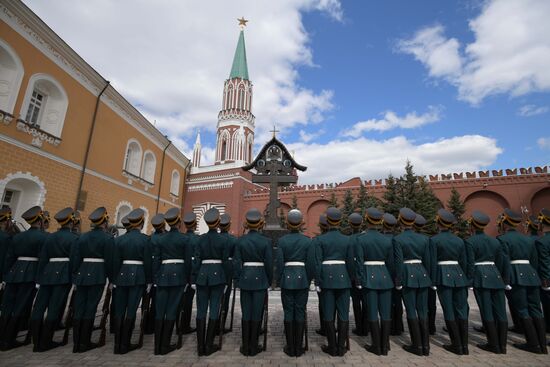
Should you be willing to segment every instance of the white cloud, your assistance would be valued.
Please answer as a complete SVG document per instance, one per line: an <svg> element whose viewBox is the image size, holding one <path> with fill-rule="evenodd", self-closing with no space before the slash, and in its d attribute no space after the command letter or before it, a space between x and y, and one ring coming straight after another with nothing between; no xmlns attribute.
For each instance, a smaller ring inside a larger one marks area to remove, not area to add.
<svg viewBox="0 0 550 367"><path fill-rule="evenodd" d="M474 41L463 46L464 52L460 52L461 46L455 38L445 38L443 26L439 25L424 28L420 30L410 39L399 41L396 46L398 50L412 55L426 66L430 76L446 80L457 87L459 99L477 105L486 97L499 94L507 94L513 97L533 92L550 90L550 28L550 2L543 0L527 0L523 1L504 0L500 1L488 1L483 7L479 16L469 22L469 26L474 35Z"/></svg>
<svg viewBox="0 0 550 367"><path fill-rule="evenodd" d="M349 129L345 130L343 133L344 136L359 137L363 132L375 130L378 131L385 131L396 128L406 129L410 129L422 126L431 123L439 121L441 117L442 106L429 106L428 111L420 115L415 111L408 113L404 116L399 116L394 112L390 110L383 113L383 119L370 119L366 121L362 121L355 124Z"/></svg>
<svg viewBox="0 0 550 367"><path fill-rule="evenodd" d="M326 183L343 181L358 176L371 179L376 178L385 178L391 172L398 174L403 171L406 159L411 160L418 174L435 174L468 171L482 169L491 165L503 151L494 139L478 135L468 135L448 138L418 145L402 136L380 141L363 138L363 137L351 140L337 140L324 144L314 144L301 143L289 144L289 149L295 151L296 161L308 167L307 171L300 175L300 183Z"/></svg>
<svg viewBox="0 0 550 367"><path fill-rule="evenodd" d="M324 134L325 132L324 130L320 130L313 132L307 132L303 130L301 130L299 131L300 141L307 143L311 141L316 139Z"/></svg>
<svg viewBox="0 0 550 367"><path fill-rule="evenodd" d="M550 150L550 137L542 137L538 139L537 142L538 145L541 150Z"/></svg>
<svg viewBox="0 0 550 367"><path fill-rule="evenodd" d="M545 106L540 106L540 107L533 105L523 105L518 111L518 115L526 117L529 117L537 115L543 114L549 111L549 107Z"/></svg>

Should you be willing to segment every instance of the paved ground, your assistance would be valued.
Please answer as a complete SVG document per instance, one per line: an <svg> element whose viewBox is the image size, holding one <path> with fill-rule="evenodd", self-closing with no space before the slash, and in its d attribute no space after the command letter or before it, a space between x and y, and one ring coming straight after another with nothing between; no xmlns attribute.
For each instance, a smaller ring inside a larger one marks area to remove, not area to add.
<svg viewBox="0 0 550 367"><path fill-rule="evenodd" d="M0 352L0 365L5 366L147 366L258 366L302 366L309 365L314 367L343 365L358 366L458 366L550 366L550 355L536 355L518 350L509 345L507 355L495 355L476 348L475 344L484 341L484 337L471 328L469 356L457 356L444 350L441 345L448 342L447 334L442 331L443 321L440 314L438 318L438 334L432 338L431 356L427 357L420 357L409 354L402 349L402 345L409 342L407 331L401 337L391 337L391 350L387 357L379 357L366 351L362 346L371 340L367 337L351 336L351 350L343 357L331 357L323 353L320 347L326 340L313 331L318 328L317 299L315 293L311 291L308 305L309 341L310 351L300 358L290 358L283 353L283 315L279 292L270 292L269 314L268 350L254 357L244 357L239 353L240 335L240 313L236 312L234 332L225 335L223 350L211 356L199 358L196 354L196 340L194 334L184 336L183 348L166 356L153 356L153 335L145 336L144 348L125 355L114 355L112 351L113 345L113 336L107 336L107 346L82 354L72 354L72 344L43 353L33 353L30 346L23 347L7 352ZM470 318L470 327L480 323L479 313L472 294L470 294L471 313ZM522 341L521 337L515 334L509 334L509 343ZM55 338L60 339L63 333L58 332ZM240 309L237 298L236 310ZM350 323L350 330L353 326L353 318ZM94 332L95 341L99 332ZM133 338L137 342L137 334Z"/></svg>

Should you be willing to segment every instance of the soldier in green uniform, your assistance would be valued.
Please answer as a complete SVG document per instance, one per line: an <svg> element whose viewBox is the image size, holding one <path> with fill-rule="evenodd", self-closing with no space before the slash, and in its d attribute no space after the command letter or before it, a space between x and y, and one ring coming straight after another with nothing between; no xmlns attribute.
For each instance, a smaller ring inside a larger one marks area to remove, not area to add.
<svg viewBox="0 0 550 367"><path fill-rule="evenodd" d="M190 281L192 250L189 238L180 232L181 218L179 208L171 208L165 214L163 218L170 227L170 231L164 234L152 236L154 264L153 274L156 291L155 322L155 355L164 355L174 350L175 346L170 343L172 334L182 300L185 288L189 286Z"/></svg>
<svg viewBox="0 0 550 367"><path fill-rule="evenodd" d="M114 280L113 285L116 289L115 300L115 341L114 354L123 354L138 348L131 344L131 336L135 324L137 309L145 292L150 292L152 281L152 251L149 237L141 233L144 223L144 211L139 208L131 211L127 216L132 228L125 235L118 237L113 256L113 272Z"/></svg>
<svg viewBox="0 0 550 367"><path fill-rule="evenodd" d="M534 239L536 239L535 240L539 238L540 225L541 223L538 217L534 215L530 215L527 219L527 224L526 222L527 227L528 235Z"/></svg>
<svg viewBox="0 0 550 367"><path fill-rule="evenodd" d="M520 214L506 208L500 219L505 233L498 238L503 245L511 266L510 280L511 292L511 300L515 305L525 333L526 344L513 344L517 348L535 353L547 353L544 321L540 303L540 291L541 281L537 274L538 262L537 247L532 239L518 232L516 228L521 222L522 218Z"/></svg>
<svg viewBox="0 0 550 367"><path fill-rule="evenodd" d="M391 321L392 319L390 335L400 336L404 331L403 318L402 291L394 287L392 291ZM392 214L388 213L384 213L383 216L382 229L381 233L388 237L392 242L393 247L393 238L396 233L395 232L397 228L397 220Z"/></svg>
<svg viewBox="0 0 550 367"><path fill-rule="evenodd" d="M471 236L466 240L468 271L468 277L473 280L474 293L479 307L483 325L487 338L487 343L477 345L482 349L498 354L506 354L506 344L508 327L504 292L505 286L505 281L508 277L509 264L503 248L499 241L485 234L484 229L491 220L487 215L479 211L474 211L469 220L469 224Z"/></svg>
<svg viewBox="0 0 550 367"><path fill-rule="evenodd" d="M281 297L284 314L284 331L286 339L286 345L283 350L288 356L297 357L303 355L304 349L302 345L304 334L306 308L309 292L309 286L314 275L315 261L314 263L315 252L310 238L301 233L301 228L303 224L303 217L301 212L295 208L288 212L286 223L290 233L280 238L278 242L276 282L281 289Z"/></svg>
<svg viewBox="0 0 550 367"><path fill-rule="evenodd" d="M409 208L400 208L398 220L404 230L398 235L394 236L393 241L396 271L395 284L398 290L402 288L402 296L406 311L411 341L411 345L403 345L404 350L417 355L429 355L430 351L427 312L428 288L433 285L428 271L431 267L432 261L428 239L424 236L415 233L412 229L417 214Z"/></svg>
<svg viewBox="0 0 550 367"><path fill-rule="evenodd" d="M323 314L322 307L321 294L320 292L316 292L318 297L318 304L319 320L320 328L316 330L316 333L323 336L326 336L325 327L325 325L323 321ZM328 226L326 217L326 213L320 214L318 226L321 234L325 233L328 229Z"/></svg>
<svg viewBox="0 0 550 367"><path fill-rule="evenodd" d="M154 277L159 266L158 259L155 257L156 251L155 249L158 243L158 241L166 231L166 224L164 214L158 213L151 218L151 224L154 230L150 237L151 241L152 254L153 254L152 258L153 276ZM155 327L156 307L155 309L156 297L156 292L157 286L152 286L150 293L150 302L148 308L147 318L145 321L144 334L150 335L154 333ZM153 282L155 284L154 279Z"/></svg>
<svg viewBox="0 0 550 367"><path fill-rule="evenodd" d="M364 336L368 335L368 325L366 305L363 301L362 290L355 286L360 284L361 280L355 277L351 280L353 285L351 289L352 308L354 313L355 327L352 331L355 335ZM348 216L348 221L351 230L350 243L354 243L355 239L362 234L361 228L363 224L363 219L360 213L353 213ZM353 257L357 257L355 253Z"/></svg>
<svg viewBox="0 0 550 367"><path fill-rule="evenodd" d="M542 208L539 214L539 224L542 232L542 236L536 240L535 244L537 249L539 262L538 271L542 286L541 298L544 317L545 318L546 332L550 334L550 209Z"/></svg>
<svg viewBox="0 0 550 367"><path fill-rule="evenodd" d="M220 212L215 208L211 208L204 213L204 219L209 228L208 232L200 236L195 249L192 276L192 286L197 292L197 314L196 318L198 355L211 355L219 349L219 345L214 345L214 339L220 327L220 311L221 303L227 283L227 273L230 266L228 259L229 255L229 249L226 241L226 237L216 232L220 222ZM208 315L208 326L206 326L206 319Z"/></svg>
<svg viewBox="0 0 550 367"><path fill-rule="evenodd" d="M10 207L0 208L0 304L1 306L3 292L5 285L3 279L4 267L5 259L8 247L11 240L11 235L9 231L10 221L11 223L12 213ZM0 317L1 320L1 314Z"/></svg>
<svg viewBox="0 0 550 367"><path fill-rule="evenodd" d="M23 324L29 322L26 312L32 305L38 266L39 255L47 235L41 229L43 223L42 210L39 206L35 206L23 213L22 218L31 226L27 231L16 234L10 242L7 250L5 262L4 280L6 284L1 306L0 331L0 350L8 350L24 344L16 340L17 333Z"/></svg>
<svg viewBox="0 0 550 367"><path fill-rule="evenodd" d="M101 299L107 279L112 279L112 253L114 245L113 237L106 232L109 222L109 217L104 207L98 207L89 216L92 226L92 230L81 235L76 242L71 254L72 280L75 287L73 327L73 353L84 352L97 347L96 343L91 343L91 338L97 307Z"/></svg>
<svg viewBox="0 0 550 367"><path fill-rule="evenodd" d="M435 290L430 287L428 290L428 326L430 335L435 335L436 331L435 321L436 317L437 309L437 294ZM427 236L425 232L424 233L424 228L427 222L425 218L421 215L417 213L413 227L414 231L419 234L423 236Z"/></svg>
<svg viewBox="0 0 550 367"><path fill-rule="evenodd" d="M342 219L342 214L340 210L330 206L326 211L328 227L327 232L315 238L314 243L316 254L316 269L315 282L318 292L321 292L321 301L323 305L323 318L327 339L327 345L322 347L323 351L332 356L343 356L347 351L346 343L348 338L349 324L349 311L351 280L354 276L355 268L354 259L354 250L348 238L338 230ZM336 335L334 316L336 312L338 318Z"/></svg>
<svg viewBox="0 0 550 367"><path fill-rule="evenodd" d="M256 356L261 350L258 342L261 326L261 322L268 290L273 281L273 267L272 244L270 239L262 235L259 231L264 226L264 221L259 209L249 209L246 214L245 227L248 229L248 233L239 238L236 246L234 259L236 287L240 289L241 298L240 298L242 317L242 344L239 352L246 356Z"/></svg>
<svg viewBox="0 0 550 367"><path fill-rule="evenodd" d="M183 328L182 333L187 334L192 333L196 331L196 328L192 328L191 324L193 301L195 294L195 290L189 286L186 289L183 296L179 327ZM197 226L196 214L192 212L184 214L183 220L186 230L185 234L189 239L191 246L191 252L194 256L195 249L199 236L195 233Z"/></svg>
<svg viewBox="0 0 550 367"><path fill-rule="evenodd" d="M363 303L368 304L367 315L372 342L371 346L366 346L367 350L377 355L387 355L389 348L389 338L391 326L391 298L394 285L393 280L395 276L394 255L392 240L380 232L383 220L383 213L377 209L372 207L367 209L366 214L367 229L366 233L354 239L357 271L360 282L356 288L362 289L364 299Z"/></svg>
<svg viewBox="0 0 550 367"><path fill-rule="evenodd" d="M109 317L110 321L109 324L109 332L114 335L117 324L115 318L116 312L115 310L116 302L114 301L116 297L116 287L111 287L111 297ZM115 248L118 241L118 237L124 234L129 232L131 228L131 224L129 220L127 215L121 218L120 222L125 232L119 236L119 229L115 226L111 226L107 229L107 233L111 234L115 237L114 244ZM114 247L112 252L114 253Z"/></svg>
<svg viewBox="0 0 550 367"><path fill-rule="evenodd" d="M75 242L78 237L72 230L74 222L74 210L69 207L58 212L54 218L60 224L60 229L46 238L39 257L37 280L38 293L36 298L31 316L31 330L34 346L33 351L38 352L46 351L61 345L61 343L53 342L55 328L63 315L65 302L71 287L70 255ZM47 310L47 316L44 321L44 314Z"/></svg>
<svg viewBox="0 0 550 367"><path fill-rule="evenodd" d="M228 254L227 279L227 285L224 297L223 307L224 307L223 311L225 315L228 315L230 299L231 294L233 287L233 260L234 254L237 238L230 234L231 222L231 218L229 214L225 213L220 216L220 223L219 225L220 233L226 240L226 244L228 248ZM226 329L224 324L222 327L223 333L233 331L230 329ZM223 321L227 320L227 316Z"/></svg>

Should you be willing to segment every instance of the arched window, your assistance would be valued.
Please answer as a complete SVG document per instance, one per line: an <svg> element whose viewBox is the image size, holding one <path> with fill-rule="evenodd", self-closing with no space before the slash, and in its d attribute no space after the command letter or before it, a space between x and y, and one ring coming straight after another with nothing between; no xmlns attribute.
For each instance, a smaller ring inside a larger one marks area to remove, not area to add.
<svg viewBox="0 0 550 367"><path fill-rule="evenodd" d="M170 190L171 194L177 196L179 195L180 179L180 175L178 171L177 170L173 170L172 172L172 176Z"/></svg>
<svg viewBox="0 0 550 367"><path fill-rule="evenodd" d="M244 110L245 102L245 93L244 86L241 85L239 89L239 108L240 110Z"/></svg>
<svg viewBox="0 0 550 367"><path fill-rule="evenodd" d="M124 166L124 170L130 173L135 176L139 177L140 173L141 163L142 150L140 144L136 140L130 139L127 145Z"/></svg>
<svg viewBox="0 0 550 367"><path fill-rule="evenodd" d="M231 84L229 87L228 96L227 100L226 109L231 109L233 106L233 87Z"/></svg>
<svg viewBox="0 0 550 367"><path fill-rule="evenodd" d="M150 183L154 183L156 164L156 159L154 154L150 151L146 151L144 155L142 167L142 175L141 177L145 180Z"/></svg>
<svg viewBox="0 0 550 367"><path fill-rule="evenodd" d="M226 157L227 145L227 141L225 139L222 141L221 150L221 161L225 161Z"/></svg>
<svg viewBox="0 0 550 367"><path fill-rule="evenodd" d="M66 93L62 86L51 76L44 74L35 74L30 78L24 101L21 108L21 115L25 121L54 136L61 137L63 127L68 104L68 98Z"/></svg>
<svg viewBox="0 0 550 367"><path fill-rule="evenodd" d="M9 113L13 113L13 111L20 87L24 71L22 64L20 59L13 49L4 41L0 38L0 109Z"/></svg>

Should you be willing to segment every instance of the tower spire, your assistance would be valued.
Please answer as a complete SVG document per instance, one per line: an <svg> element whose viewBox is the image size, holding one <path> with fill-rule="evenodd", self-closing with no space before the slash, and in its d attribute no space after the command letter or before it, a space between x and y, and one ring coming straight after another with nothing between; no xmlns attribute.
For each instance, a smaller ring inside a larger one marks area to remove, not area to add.
<svg viewBox="0 0 550 367"><path fill-rule="evenodd" d="M234 55L232 67L230 74L229 79L238 78L245 80L249 80L248 69L247 64L245 43L244 34L244 30L241 30L240 33L236 50Z"/></svg>
<svg viewBox="0 0 550 367"><path fill-rule="evenodd" d="M200 133L200 129L197 133L196 141L194 146L193 155L193 167L200 167L201 150Z"/></svg>

